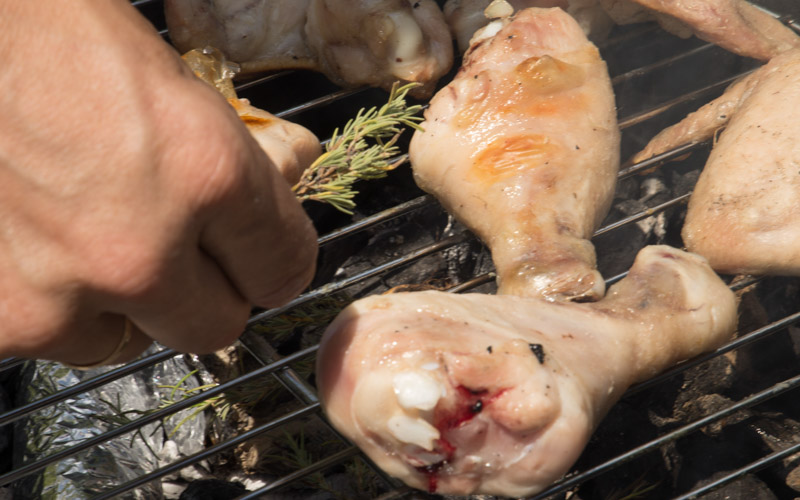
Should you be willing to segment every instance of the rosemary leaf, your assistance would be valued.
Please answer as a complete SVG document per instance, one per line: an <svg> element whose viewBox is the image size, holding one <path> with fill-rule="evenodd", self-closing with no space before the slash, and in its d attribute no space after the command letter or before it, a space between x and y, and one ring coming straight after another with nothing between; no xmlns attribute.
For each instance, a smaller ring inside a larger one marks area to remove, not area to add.
<svg viewBox="0 0 800 500"><path fill-rule="evenodd" d="M397 141L406 128L421 130L419 124L423 119L420 115L422 105L408 106L405 100L408 91L419 84L412 83L402 86L395 82L390 92L388 102L379 108L360 109L355 117L347 122L341 131L337 128L326 146L326 150L304 173L300 180L292 189L300 201L311 200L328 203L340 211L350 214L355 206L353 199L358 192L351 187L359 180L381 179L408 159L405 155L401 156Z"/></svg>

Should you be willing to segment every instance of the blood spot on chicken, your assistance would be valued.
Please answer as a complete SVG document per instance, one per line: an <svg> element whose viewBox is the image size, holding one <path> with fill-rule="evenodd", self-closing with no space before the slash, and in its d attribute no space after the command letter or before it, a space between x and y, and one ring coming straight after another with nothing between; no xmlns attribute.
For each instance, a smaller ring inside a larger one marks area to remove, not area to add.
<svg viewBox="0 0 800 500"><path fill-rule="evenodd" d="M540 364L544 364L545 359L545 355L543 347L541 344L531 343L529 346L532 352L536 357Z"/></svg>
<svg viewBox="0 0 800 500"><path fill-rule="evenodd" d="M442 436L445 436L448 431L455 429L470 421L479 413L483 410L486 405L490 404L504 393L507 389L502 389L490 395L488 390L472 390L463 386L458 386L456 390L459 396L459 403L454 407L444 409L437 407L434 417L434 427L439 430ZM437 451L442 452L449 458L456 449L443 437L437 440Z"/></svg>
<svg viewBox="0 0 800 500"><path fill-rule="evenodd" d="M490 355L492 352L492 346L490 345L488 346L487 347L487 351Z"/></svg>
<svg viewBox="0 0 800 500"><path fill-rule="evenodd" d="M428 482L428 493L435 493L437 489L438 483L438 478L439 472L444 465L446 461L442 461L431 465L416 467L417 471L427 476Z"/></svg>

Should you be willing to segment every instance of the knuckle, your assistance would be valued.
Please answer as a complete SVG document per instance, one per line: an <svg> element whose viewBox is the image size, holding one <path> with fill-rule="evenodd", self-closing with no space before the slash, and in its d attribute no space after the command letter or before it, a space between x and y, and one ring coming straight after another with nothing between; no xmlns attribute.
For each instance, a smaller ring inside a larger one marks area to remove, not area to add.
<svg viewBox="0 0 800 500"><path fill-rule="evenodd" d="M187 126L182 135L185 139L176 147L171 167L176 169L175 174L178 178L172 184L188 191L184 194L198 207L213 205L236 195L248 186L249 167L252 162L253 149L246 131L241 124L236 122L230 123L227 116L201 118Z"/></svg>
<svg viewBox="0 0 800 500"><path fill-rule="evenodd" d="M201 207L215 204L228 199L240 193L246 184L246 172L245 168L246 162L241 150L236 150L228 144L209 150L209 158L194 172L194 195L195 201Z"/></svg>

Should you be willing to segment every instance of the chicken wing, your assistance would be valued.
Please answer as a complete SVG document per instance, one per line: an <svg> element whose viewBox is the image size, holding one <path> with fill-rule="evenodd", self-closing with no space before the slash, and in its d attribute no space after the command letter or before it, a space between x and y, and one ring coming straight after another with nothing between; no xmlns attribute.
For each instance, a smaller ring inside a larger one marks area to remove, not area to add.
<svg viewBox="0 0 800 500"><path fill-rule="evenodd" d="M451 213L462 221L490 247L498 274L499 292L522 295L593 299L603 296L604 281L595 268L595 251L589 239L609 209L618 171L620 134L616 120L614 96L604 61L573 19L561 9L530 9L519 12L509 24L488 39L476 35L457 78L433 97L420 130L413 135L409 151L415 178L422 189L434 194Z"/></svg>
<svg viewBox="0 0 800 500"><path fill-rule="evenodd" d="M649 378L675 363L714 348L729 339L737 325L736 298L701 257L661 245L642 249L627 277L610 288L607 297L596 303L552 302L537 298L472 294L459 295L433 291L401 293L364 298L348 306L327 329L319 349L316 374L322 403L329 420L386 472L417 488L445 494L482 493L517 497L535 494L563 475L576 460L599 421L630 384Z"/></svg>
<svg viewBox="0 0 800 500"><path fill-rule="evenodd" d="M733 116L750 95L761 79L763 74L760 70L740 79L727 88L723 95L704 105L696 111L691 113L677 124L667 127L651 139L642 151L633 156L632 162L637 163L666 152L679 146L704 141L713 137L715 133L728 124Z"/></svg>
<svg viewBox="0 0 800 500"><path fill-rule="evenodd" d="M794 32L772 16L745 0L508 0L515 8L559 6L577 19L589 37L594 41L603 40L613 23L624 25L643 22L656 21L666 30L685 39L693 34L702 39L716 44L734 53L762 60L766 60L790 48L800 46L800 39ZM477 29L487 24L488 20L482 11L493 1L489 0L448 0L444 8L445 14L460 47L464 50L469 39Z"/></svg>
<svg viewBox="0 0 800 500"><path fill-rule="evenodd" d="M778 54L794 47L800 47L800 37L773 16L745 0L634 0L638 3L654 11L673 17L689 26L697 37L720 46L737 54L766 61ZM630 0L600 0L609 3L625 2Z"/></svg>
<svg viewBox="0 0 800 500"><path fill-rule="evenodd" d="M690 139L697 140L708 138L717 124L728 123L714 146L690 200L682 235L687 248L706 257L714 269L727 273L782 275L800 275L800 116L796 111L800 105L800 50L792 50L778 56L732 87L722 96L655 138L642 157Z"/></svg>

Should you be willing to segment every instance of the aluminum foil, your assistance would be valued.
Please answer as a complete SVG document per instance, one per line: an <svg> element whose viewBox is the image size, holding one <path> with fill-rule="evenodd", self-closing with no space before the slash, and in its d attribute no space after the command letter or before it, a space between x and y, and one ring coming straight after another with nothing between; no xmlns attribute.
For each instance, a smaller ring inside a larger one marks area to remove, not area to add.
<svg viewBox="0 0 800 500"><path fill-rule="evenodd" d="M49 406L17 422L14 431L14 464L16 468L79 444L84 440L121 426L161 406L165 399L179 399L184 392L200 384L187 360L179 356L54 405ZM202 414L183 420L192 410L187 409L161 422L152 423L132 432L70 456L55 463L15 483L15 498L39 498L45 500L71 500L86 499L157 469L160 465L159 460L166 442L173 441L182 455L190 455L203 449L207 418ZM70 369L53 362L28 362L21 372L16 406L20 406L64 389L109 370L105 367L83 372ZM119 498L148 500L164 498L160 481L153 481L138 489L127 493ZM180 389L176 391L169 387L178 385Z"/></svg>

